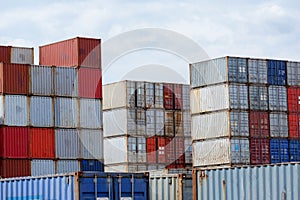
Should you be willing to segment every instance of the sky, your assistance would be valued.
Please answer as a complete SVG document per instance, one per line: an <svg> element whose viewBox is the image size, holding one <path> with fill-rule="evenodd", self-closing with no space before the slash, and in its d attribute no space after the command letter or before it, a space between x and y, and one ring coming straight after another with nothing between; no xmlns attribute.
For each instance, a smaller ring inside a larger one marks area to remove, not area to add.
<svg viewBox="0 0 300 200"><path fill-rule="evenodd" d="M300 43L299 39L300 33L300 2L296 0L271 0L263 1L255 0L251 1L237 0L222 1L214 0L208 1L196 0L156 0L150 1L138 0L108 0L45 0L41 1L33 0L22 1L12 0L1 2L0 29L0 45L26 46L35 48L35 63L38 64L38 46L78 36L101 38L103 46L102 50L103 56L103 77L104 83L114 82L123 79L137 79L144 80L189 82L189 63L209 58L221 57L226 55L291 60L300 61ZM112 57L111 52L116 52Z"/></svg>

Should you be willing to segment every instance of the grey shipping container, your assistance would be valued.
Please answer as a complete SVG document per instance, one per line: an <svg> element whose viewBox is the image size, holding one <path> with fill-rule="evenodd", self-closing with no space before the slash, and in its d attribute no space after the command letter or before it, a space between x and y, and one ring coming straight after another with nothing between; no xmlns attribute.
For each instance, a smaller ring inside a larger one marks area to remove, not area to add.
<svg viewBox="0 0 300 200"><path fill-rule="evenodd" d="M255 86L253 85L249 87L249 91L250 107L251 110L268 110L268 88L265 86Z"/></svg>
<svg viewBox="0 0 300 200"><path fill-rule="evenodd" d="M136 135L143 136L147 135L146 134L146 111L143 109L138 109L140 108L136 109L136 119L135 124L136 122Z"/></svg>
<svg viewBox="0 0 300 200"><path fill-rule="evenodd" d="M16 95L8 95L2 96L1 94L0 99L0 105L2 113L1 112L2 118L3 120L4 118L4 123L5 125L14 126L28 126L29 122L29 114L28 103L28 99L26 96Z"/></svg>
<svg viewBox="0 0 300 200"><path fill-rule="evenodd" d="M54 112L53 104L53 100L51 97L33 96L30 99L30 124L31 126L40 127L53 127L54 125Z"/></svg>
<svg viewBox="0 0 300 200"><path fill-rule="evenodd" d="M35 160L35 159L31 161L31 175L34 176L47 175L51 174L55 174L55 161L53 160Z"/></svg>
<svg viewBox="0 0 300 200"><path fill-rule="evenodd" d="M55 67L55 95L60 96L78 97L78 72L76 67Z"/></svg>
<svg viewBox="0 0 300 200"><path fill-rule="evenodd" d="M80 102L80 127L83 128L102 128L102 103L100 99L85 99L81 98L79 102Z"/></svg>
<svg viewBox="0 0 300 200"><path fill-rule="evenodd" d="M80 161L76 160L58 160L56 164L56 172L57 174L70 173L80 171Z"/></svg>
<svg viewBox="0 0 300 200"><path fill-rule="evenodd" d="M287 82L289 86L299 86L300 84L300 62L287 62Z"/></svg>
<svg viewBox="0 0 300 200"><path fill-rule="evenodd" d="M269 86L269 110L274 111L287 111L287 91L286 87L282 86Z"/></svg>
<svg viewBox="0 0 300 200"><path fill-rule="evenodd" d="M184 111L183 114L183 132L184 136L190 137L191 135L191 117L189 109L188 111Z"/></svg>
<svg viewBox="0 0 300 200"><path fill-rule="evenodd" d="M182 85L182 110L187 111L191 110L190 109L190 85Z"/></svg>
<svg viewBox="0 0 300 200"><path fill-rule="evenodd" d="M193 171L193 183L194 187L193 192L193 199L197 200L218 199L222 199L239 200L243 199L268 200L278 199L291 200L299 199L300 193L299 194L300 180L298 175L300 170L300 163L290 163L290 164L256 166L217 169L197 170Z"/></svg>
<svg viewBox="0 0 300 200"><path fill-rule="evenodd" d="M33 64L34 62L34 50L33 48L17 47L11 47L11 63L24 64Z"/></svg>
<svg viewBox="0 0 300 200"><path fill-rule="evenodd" d="M56 157L62 159L75 159L80 158L80 144L79 131L76 129L55 129L55 147Z"/></svg>
<svg viewBox="0 0 300 200"><path fill-rule="evenodd" d="M268 70L267 61L263 59L248 59L248 65L249 83L267 84L268 82L267 72Z"/></svg>
<svg viewBox="0 0 300 200"><path fill-rule="evenodd" d="M81 155L80 158L87 159L92 159L103 160L103 134L102 130L82 129L80 131L80 151Z"/></svg>
<svg viewBox="0 0 300 200"><path fill-rule="evenodd" d="M161 83L155 83L155 108L163 108L163 84Z"/></svg>
<svg viewBox="0 0 300 200"><path fill-rule="evenodd" d="M56 97L54 100L55 105L54 109L55 113L55 125L56 127L67 128L77 128L79 125L78 120L79 122L79 109L78 100L75 98L68 98Z"/></svg>
<svg viewBox="0 0 300 200"><path fill-rule="evenodd" d="M155 117L155 113L156 109L149 109L147 110L146 111L146 133L147 137L150 137L156 135L155 122L156 122Z"/></svg>
<svg viewBox="0 0 300 200"><path fill-rule="evenodd" d="M136 107L140 108L144 108L145 106L145 82L136 82Z"/></svg>
<svg viewBox="0 0 300 200"><path fill-rule="evenodd" d="M153 83L146 82L145 85L145 102L146 100L145 104L146 108L154 108L155 99L155 95L154 91L155 93L154 87L155 89L155 84Z"/></svg>
<svg viewBox="0 0 300 200"><path fill-rule="evenodd" d="M288 137L288 117L286 113L279 113L271 112L270 115L270 133L271 137Z"/></svg>
<svg viewBox="0 0 300 200"><path fill-rule="evenodd" d="M49 96L54 94L54 80L53 71L52 67L48 66L31 65L31 70L30 81L31 89L30 93L34 95L38 95Z"/></svg>
<svg viewBox="0 0 300 200"><path fill-rule="evenodd" d="M185 148L184 153L185 151L185 160L186 166L188 163L188 165L192 164L192 139L189 137L185 137L185 139L184 143L185 147L183 148Z"/></svg>

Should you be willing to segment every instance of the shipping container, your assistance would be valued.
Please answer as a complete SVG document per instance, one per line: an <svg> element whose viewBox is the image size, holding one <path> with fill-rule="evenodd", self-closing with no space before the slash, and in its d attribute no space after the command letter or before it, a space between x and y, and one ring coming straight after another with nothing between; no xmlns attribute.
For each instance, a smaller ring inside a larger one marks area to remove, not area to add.
<svg viewBox="0 0 300 200"><path fill-rule="evenodd" d="M145 99L146 101L145 94L145 82L136 82L136 89L135 93L136 103L136 107L141 108L145 108L146 104Z"/></svg>
<svg viewBox="0 0 300 200"><path fill-rule="evenodd" d="M81 154L80 157L84 159L94 159L103 160L103 134L102 130L80 129L80 150Z"/></svg>
<svg viewBox="0 0 300 200"><path fill-rule="evenodd" d="M250 141L250 154L251 164L255 165L262 164L269 164L270 162L270 140L268 139L257 139L251 138Z"/></svg>
<svg viewBox="0 0 300 200"><path fill-rule="evenodd" d="M165 113L164 115L164 110L160 109L156 109L155 112L155 134L160 136L164 136L165 135L164 128L164 123L165 119L164 117Z"/></svg>
<svg viewBox="0 0 300 200"><path fill-rule="evenodd" d="M146 138L146 147L147 159L147 163L149 164L153 164L157 163L157 136L153 136L153 137Z"/></svg>
<svg viewBox="0 0 300 200"><path fill-rule="evenodd" d="M262 112L254 111L250 111L250 122L249 120L250 126L250 137L257 138L268 138L270 135L269 116L268 112Z"/></svg>
<svg viewBox="0 0 300 200"><path fill-rule="evenodd" d="M82 98L91 98L102 99L102 72L100 69L80 68L79 67L78 74L78 96Z"/></svg>
<svg viewBox="0 0 300 200"><path fill-rule="evenodd" d="M173 84L170 84L164 83L163 88L163 92L164 104L164 108L168 110L173 110L174 108L174 95L173 90L174 92Z"/></svg>
<svg viewBox="0 0 300 200"><path fill-rule="evenodd" d="M187 111L191 110L190 109L190 85L182 85L182 110Z"/></svg>
<svg viewBox="0 0 300 200"><path fill-rule="evenodd" d="M19 176L29 176L31 175L30 166L30 160L24 159L2 159L4 160L0 160L0 178L21 177ZM5 198L1 198L3 197L1 196L6 194L5 189L7 187L0 186L0 190L2 190L0 193L0 199L7 199Z"/></svg>
<svg viewBox="0 0 300 200"><path fill-rule="evenodd" d="M173 85L174 91L173 89L174 97L174 109L177 110L182 110L182 85L180 84L175 84Z"/></svg>
<svg viewBox="0 0 300 200"><path fill-rule="evenodd" d="M30 85L31 89L30 92L32 95L36 95L49 96L54 94L54 81L53 68L50 66L31 65L30 68L31 75L30 78Z"/></svg>
<svg viewBox="0 0 300 200"><path fill-rule="evenodd" d="M164 164L167 162L166 157L167 150L166 147L169 143L170 139L165 137L157 137L157 163Z"/></svg>
<svg viewBox="0 0 300 200"><path fill-rule="evenodd" d="M152 171L163 170L165 169L165 164L148 164L147 167L147 171L152 172Z"/></svg>
<svg viewBox="0 0 300 200"><path fill-rule="evenodd" d="M149 184L149 200L171 200L169 199L176 200L192 200L192 175L180 174L172 174L152 175L150 173Z"/></svg>
<svg viewBox="0 0 300 200"><path fill-rule="evenodd" d="M229 57L221 57L223 58L218 58L206 61L195 63L190 65L190 69L191 73L190 77L191 83L191 87L193 88L201 86L206 86L221 83L228 82L243 83L247 83L248 79L247 72L247 58Z"/></svg>
<svg viewBox="0 0 300 200"><path fill-rule="evenodd" d="M174 137L174 131L175 133L174 126L174 111L170 111L166 110L165 113L165 118L164 116L165 121L164 122L164 126L165 128L164 127L165 136L170 137Z"/></svg>
<svg viewBox="0 0 300 200"><path fill-rule="evenodd" d="M263 59L248 59L248 67L249 83L262 84L267 84L268 78L267 73L268 69L267 65L267 61Z"/></svg>
<svg viewBox="0 0 300 200"><path fill-rule="evenodd" d="M290 164L256 166L216 169L198 170L193 173L193 199L197 200L218 199L229 199L233 200L248 199L262 200L271 199L276 199L293 200L299 198L299 177L294 175L299 174L300 167L299 163L290 163Z"/></svg>
<svg viewBox="0 0 300 200"><path fill-rule="evenodd" d="M289 156L288 139L280 139L274 138L270 140L270 149L271 163L276 163L289 162Z"/></svg>
<svg viewBox="0 0 300 200"><path fill-rule="evenodd" d="M29 112L28 105L28 100L26 96L16 95L6 95L4 96L0 95L0 107L1 107L0 111L2 120L2 124L12 126L27 126L29 123L29 116L28 110Z"/></svg>
<svg viewBox="0 0 300 200"><path fill-rule="evenodd" d="M300 141L298 140L290 140L289 143L289 150L290 162L299 162L300 160Z"/></svg>
<svg viewBox="0 0 300 200"><path fill-rule="evenodd" d="M185 163L184 150L185 152L184 145L184 138L182 137L175 137L173 138L167 138L166 141L165 151L166 157L166 164L168 165L167 168L185 168Z"/></svg>
<svg viewBox="0 0 300 200"><path fill-rule="evenodd" d="M51 97L37 96L34 96L30 97L30 125L36 127L53 127L54 125L54 113L53 100Z"/></svg>
<svg viewBox="0 0 300 200"><path fill-rule="evenodd" d="M299 86L300 84L300 62L289 62L291 61L287 62L287 84L290 86Z"/></svg>
<svg viewBox="0 0 300 200"><path fill-rule="evenodd" d="M54 159L55 157L55 132L53 128L30 128L29 131L29 147L30 157L33 158L39 158Z"/></svg>
<svg viewBox="0 0 300 200"><path fill-rule="evenodd" d="M300 114L294 113L292 113L288 115L289 132L289 138L294 139L300 139Z"/></svg>
<svg viewBox="0 0 300 200"><path fill-rule="evenodd" d="M192 121L192 125L191 132L193 140L197 140L217 138L234 136L241 137L249 137L249 116L248 112L242 111L219 111L221 112L216 112L193 116Z"/></svg>
<svg viewBox="0 0 300 200"><path fill-rule="evenodd" d="M268 83L272 85L281 85L283 86L287 84L287 63L286 61L272 60L267 60L268 70Z"/></svg>
<svg viewBox="0 0 300 200"><path fill-rule="evenodd" d="M184 136L191 137L191 118L190 111L184 111L183 114L183 122L182 120L183 126L183 132Z"/></svg>
<svg viewBox="0 0 300 200"><path fill-rule="evenodd" d="M270 136L273 137L288 137L288 118L287 114L282 112L283 113L277 113L271 112L270 115Z"/></svg>
<svg viewBox="0 0 300 200"><path fill-rule="evenodd" d="M52 65L68 67L71 66L78 66L92 68L101 68L101 39L87 38L77 37L70 39L42 46L39 47L39 61L40 65Z"/></svg>
<svg viewBox="0 0 300 200"><path fill-rule="evenodd" d="M121 164L105 165L105 172L120 172L133 173L142 172L146 172L148 168L147 164L143 163L127 163L125 164Z"/></svg>
<svg viewBox="0 0 300 200"><path fill-rule="evenodd" d="M0 130L0 149L1 147L0 156L2 158L29 158L29 132L28 127L1 127Z"/></svg>
<svg viewBox="0 0 300 200"><path fill-rule="evenodd" d="M80 127L83 128L102 128L102 103L100 99L80 99Z"/></svg>
<svg viewBox="0 0 300 200"><path fill-rule="evenodd" d="M274 111L287 111L287 91L285 87L281 86L269 86L269 110Z"/></svg>
<svg viewBox="0 0 300 200"><path fill-rule="evenodd" d="M164 101L163 88L163 84L161 83L154 83L155 87L155 108L163 108L164 106Z"/></svg>
<svg viewBox="0 0 300 200"><path fill-rule="evenodd" d="M137 110L136 108L136 135L143 136L147 135L146 134L146 111L143 109L138 108Z"/></svg>
<svg viewBox="0 0 300 200"><path fill-rule="evenodd" d="M34 159L32 160L31 161L31 176L38 176L47 175L51 175L56 173L55 170L55 162L54 160L40 159Z"/></svg>
<svg viewBox="0 0 300 200"><path fill-rule="evenodd" d="M288 88L288 111L291 113L295 113L300 112L300 87L296 86L293 86Z"/></svg>
<svg viewBox="0 0 300 200"><path fill-rule="evenodd" d="M147 109L154 108L155 102L155 84L153 83L145 82L145 106Z"/></svg>
<svg viewBox="0 0 300 200"><path fill-rule="evenodd" d="M183 136L183 112L179 111L174 111L174 125L175 131L174 129L175 133L174 131L175 136Z"/></svg>
<svg viewBox="0 0 300 200"><path fill-rule="evenodd" d="M78 72L76 68L74 67L65 68L63 67L56 67L54 68L55 74L55 80L54 85L55 91L54 91L56 96L62 96L67 97L65 96L72 97L77 97L78 95Z"/></svg>
<svg viewBox="0 0 300 200"><path fill-rule="evenodd" d="M79 109L78 100L75 98L66 98L58 97L54 99L55 127L70 128L77 128L79 125Z"/></svg>
<svg viewBox="0 0 300 200"><path fill-rule="evenodd" d="M29 92L29 71L30 65L20 64L19 64L0 63L0 75L1 79L0 84L0 92L4 94L22 94L27 95Z"/></svg>
<svg viewBox="0 0 300 200"><path fill-rule="evenodd" d="M80 158L80 140L79 131L76 129L55 129L55 148L56 158L63 159L75 159Z"/></svg>
<svg viewBox="0 0 300 200"><path fill-rule="evenodd" d="M250 108L252 110L262 110L260 111L268 110L268 87L266 86L251 85L249 88L249 92Z"/></svg>
<svg viewBox="0 0 300 200"><path fill-rule="evenodd" d="M192 163L192 141L190 137L185 137L184 149L185 153L185 164L187 165L191 165Z"/></svg>
<svg viewBox="0 0 300 200"><path fill-rule="evenodd" d="M80 161L76 160L58 160L56 163L56 172L57 174L70 173L80 171Z"/></svg>
<svg viewBox="0 0 300 200"><path fill-rule="evenodd" d="M157 109L147 109L146 112L146 133L147 137L151 137L155 135L156 135L156 131L155 127L156 123L155 124L156 120L155 116L156 110Z"/></svg>
<svg viewBox="0 0 300 200"><path fill-rule="evenodd" d="M104 166L103 161L97 160L93 159L95 160L91 160L83 159L85 160L81 160L81 171L93 171L104 172Z"/></svg>
<svg viewBox="0 0 300 200"><path fill-rule="evenodd" d="M250 163L249 140L247 139L228 139L224 138L226 139L221 139L209 140L198 142L193 142L193 166L196 167L219 166L224 165L241 165Z"/></svg>
<svg viewBox="0 0 300 200"><path fill-rule="evenodd" d="M33 64L34 62L34 48L16 47L11 47L11 63L24 64Z"/></svg>
<svg viewBox="0 0 300 200"><path fill-rule="evenodd" d="M10 63L11 61L11 46L0 46L0 62Z"/></svg>

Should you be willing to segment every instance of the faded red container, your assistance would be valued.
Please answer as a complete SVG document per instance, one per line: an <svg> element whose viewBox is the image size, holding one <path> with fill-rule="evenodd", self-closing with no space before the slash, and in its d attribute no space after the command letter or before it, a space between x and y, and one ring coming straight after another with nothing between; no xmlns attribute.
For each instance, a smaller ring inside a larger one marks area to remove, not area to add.
<svg viewBox="0 0 300 200"><path fill-rule="evenodd" d="M269 137L270 133L269 124L269 116L268 112L256 112L250 111L250 137L257 138L265 138Z"/></svg>
<svg viewBox="0 0 300 200"><path fill-rule="evenodd" d="M178 136L183 136L183 113L180 111L175 111L174 113L175 129L175 135Z"/></svg>
<svg viewBox="0 0 300 200"><path fill-rule="evenodd" d="M169 139L170 138L161 137L157 137L157 152L158 156L157 157L158 163L162 164L166 163L166 146Z"/></svg>
<svg viewBox="0 0 300 200"><path fill-rule="evenodd" d="M28 158L29 156L29 131L28 127L4 127L0 128L0 144L1 152L0 157L3 158Z"/></svg>
<svg viewBox="0 0 300 200"><path fill-rule="evenodd" d="M299 114L297 113L292 113L288 115L289 127L289 138L294 139L300 139L300 130L299 126L300 122L300 112Z"/></svg>
<svg viewBox="0 0 300 200"><path fill-rule="evenodd" d="M250 139L250 160L251 164L257 165L258 164L269 164L270 162L270 140L268 139Z"/></svg>
<svg viewBox="0 0 300 200"><path fill-rule="evenodd" d="M175 103L174 105L174 109L177 110L181 110L182 108L182 85L178 84L174 84L174 90L173 88L174 98L175 101L173 102Z"/></svg>
<svg viewBox="0 0 300 200"><path fill-rule="evenodd" d="M29 71L30 65L24 64L16 64L4 63L0 63L0 91L1 93L10 94L28 94L29 92Z"/></svg>
<svg viewBox="0 0 300 200"><path fill-rule="evenodd" d="M30 141L30 157L33 158L41 158L54 159L55 157L55 132L53 128L31 128L29 129Z"/></svg>
<svg viewBox="0 0 300 200"><path fill-rule="evenodd" d="M173 84L164 84L163 86L163 90L164 104L164 108L169 110L173 110L174 108L174 97L173 88Z"/></svg>
<svg viewBox="0 0 300 200"><path fill-rule="evenodd" d="M288 110L290 113L293 112L300 112L300 86L292 86L294 87L289 87L288 90Z"/></svg>
<svg viewBox="0 0 300 200"><path fill-rule="evenodd" d="M31 174L30 160L16 159L6 159L4 160L0 160L0 175L2 178L19 177L30 176Z"/></svg>
<svg viewBox="0 0 300 200"><path fill-rule="evenodd" d="M39 65L48 65L63 66L67 67L72 66L76 66L92 68L96 68L101 69L101 41L100 39L76 37L76 38L66 40L46 45L39 47Z"/></svg>
<svg viewBox="0 0 300 200"><path fill-rule="evenodd" d="M0 62L10 63L11 61L11 47L9 46L0 46Z"/></svg>
<svg viewBox="0 0 300 200"><path fill-rule="evenodd" d="M84 68L80 68L78 71L78 83L79 93L79 97L86 98L93 98L102 99L102 73L100 69Z"/></svg>
<svg viewBox="0 0 300 200"><path fill-rule="evenodd" d="M166 111L165 110L164 126L165 136L168 137L174 137L174 131L175 133L174 126L174 111L168 111L170 110Z"/></svg>
<svg viewBox="0 0 300 200"><path fill-rule="evenodd" d="M147 158L147 162L153 164L151 163L156 163L156 156L157 158L156 153L157 153L156 150L156 137L151 137L146 139L146 148Z"/></svg>

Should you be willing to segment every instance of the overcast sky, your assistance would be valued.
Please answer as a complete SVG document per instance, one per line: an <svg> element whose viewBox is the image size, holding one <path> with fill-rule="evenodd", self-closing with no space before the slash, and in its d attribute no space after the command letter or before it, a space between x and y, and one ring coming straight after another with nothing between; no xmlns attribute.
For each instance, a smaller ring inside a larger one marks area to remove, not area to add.
<svg viewBox="0 0 300 200"><path fill-rule="evenodd" d="M159 0L155 1L133 0L118 1L114 0L62 0L58 1L52 0L29 0L23 1L12 0L1 2L0 29L0 41L1 45L27 46L36 48L36 56L38 46L57 41L78 36L101 38L103 43L125 32L147 28L165 29L182 35L199 45L211 58L227 55L295 60L300 60L300 4L298 0L257 1L259 0L246 1L242 0L222 1L213 0L209 1L176 0L170 1ZM110 69L105 72L104 82L111 82L125 78L128 74L139 71L137 66L151 66L147 69L155 70L159 66L174 67L174 72L181 77L183 82L188 79L188 61L174 53L144 49L139 52L135 51L115 61L110 65ZM136 38L128 36L127 40L134 43ZM178 38L172 36L174 44ZM155 74L148 78L155 80ZM202 59L203 55L199 55L199 60ZM37 57L34 62L38 63ZM182 44L181 40L177 43ZM131 78L130 74L127 78Z"/></svg>

